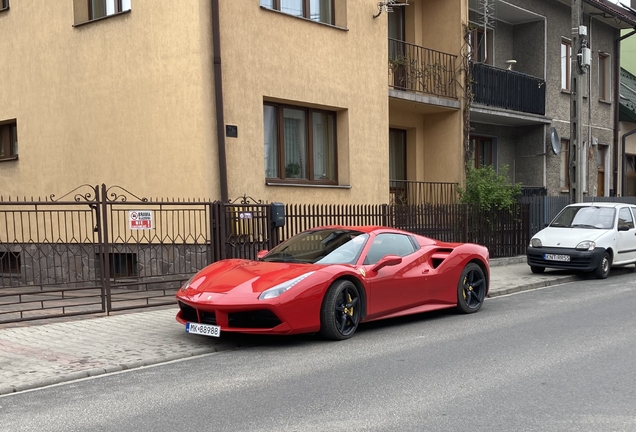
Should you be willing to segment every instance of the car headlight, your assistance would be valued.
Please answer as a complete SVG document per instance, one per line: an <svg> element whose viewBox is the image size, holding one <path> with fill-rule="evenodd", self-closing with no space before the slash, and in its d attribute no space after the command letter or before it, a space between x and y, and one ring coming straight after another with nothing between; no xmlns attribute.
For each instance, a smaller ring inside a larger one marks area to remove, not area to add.
<svg viewBox="0 0 636 432"><path fill-rule="evenodd" d="M180 292L183 292L189 288L193 280L196 275L195 273L180 289Z"/></svg>
<svg viewBox="0 0 636 432"><path fill-rule="evenodd" d="M575 249L578 250L591 250L595 249L596 245L594 241L590 241L586 240L587 241L583 241L578 244Z"/></svg>
<svg viewBox="0 0 636 432"><path fill-rule="evenodd" d="M312 271L290 280L282 283L264 291L259 295L258 299L262 300L274 298L279 296L315 272Z"/></svg>
<svg viewBox="0 0 636 432"><path fill-rule="evenodd" d="M542 247L542 243L540 239L536 238L532 238L531 241L530 245L531 247L535 247L537 248Z"/></svg>

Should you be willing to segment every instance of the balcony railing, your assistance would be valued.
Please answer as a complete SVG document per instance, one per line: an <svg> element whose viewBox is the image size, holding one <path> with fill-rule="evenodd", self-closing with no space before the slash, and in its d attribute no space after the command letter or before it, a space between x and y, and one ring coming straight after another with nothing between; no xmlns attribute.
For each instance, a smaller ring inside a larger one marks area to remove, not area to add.
<svg viewBox="0 0 636 432"><path fill-rule="evenodd" d="M457 202L457 184L448 182L428 182L401 180L390 180L390 204L407 205L436 204L453 204Z"/></svg>
<svg viewBox="0 0 636 432"><path fill-rule="evenodd" d="M485 105L533 114L545 115L546 85L545 80L519 72L503 69L480 63L473 63L472 68L474 102Z"/></svg>
<svg viewBox="0 0 636 432"><path fill-rule="evenodd" d="M398 40L389 38L389 87L399 90L422 93L457 99L455 64L457 56L433 50Z"/></svg>

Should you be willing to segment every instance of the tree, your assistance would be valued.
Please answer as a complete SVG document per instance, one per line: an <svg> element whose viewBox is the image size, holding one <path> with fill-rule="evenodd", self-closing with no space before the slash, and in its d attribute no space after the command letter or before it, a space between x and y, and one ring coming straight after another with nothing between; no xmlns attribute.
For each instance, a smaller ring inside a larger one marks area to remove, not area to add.
<svg viewBox="0 0 636 432"><path fill-rule="evenodd" d="M511 184L507 180L508 165L503 165L498 174L490 164L479 168L470 168L467 173L466 182L466 189L459 188L460 202L479 205L481 210L502 209L512 210L513 206L517 203L517 199L521 193L521 183Z"/></svg>

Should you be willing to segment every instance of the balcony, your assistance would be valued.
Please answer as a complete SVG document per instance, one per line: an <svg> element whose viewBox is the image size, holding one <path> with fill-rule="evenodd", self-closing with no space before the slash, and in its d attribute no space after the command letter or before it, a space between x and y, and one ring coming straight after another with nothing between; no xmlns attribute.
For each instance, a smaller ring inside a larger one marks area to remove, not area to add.
<svg viewBox="0 0 636 432"><path fill-rule="evenodd" d="M444 204L452 204L457 202L457 184L448 182L426 182L402 180L390 180L390 203L400 205Z"/></svg>
<svg viewBox="0 0 636 432"><path fill-rule="evenodd" d="M498 68L482 63L473 63L472 68L474 103L521 112L541 115L545 115L546 85L545 80L519 72Z"/></svg>
<svg viewBox="0 0 636 432"><path fill-rule="evenodd" d="M427 94L442 97L457 99L455 63L457 56L433 50L395 39L389 38L389 70L388 77L389 87L397 90Z"/></svg>

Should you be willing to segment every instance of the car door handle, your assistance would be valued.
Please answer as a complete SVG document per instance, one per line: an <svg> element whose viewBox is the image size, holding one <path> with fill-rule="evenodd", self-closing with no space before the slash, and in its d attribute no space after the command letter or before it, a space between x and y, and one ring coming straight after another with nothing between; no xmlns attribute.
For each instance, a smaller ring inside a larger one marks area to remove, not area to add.
<svg viewBox="0 0 636 432"><path fill-rule="evenodd" d="M429 269L424 269L423 271L422 269L422 274L425 274L429 272L431 270Z"/></svg>

